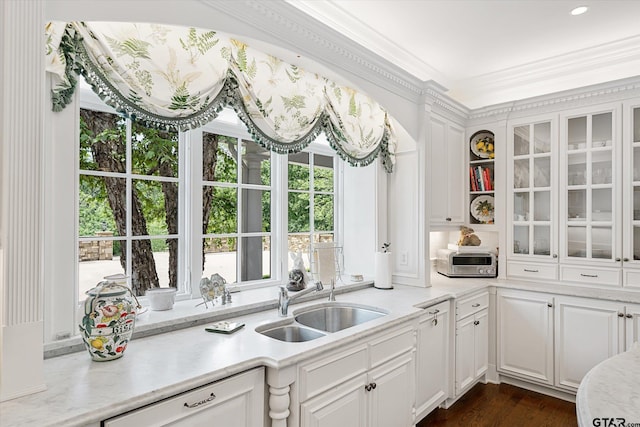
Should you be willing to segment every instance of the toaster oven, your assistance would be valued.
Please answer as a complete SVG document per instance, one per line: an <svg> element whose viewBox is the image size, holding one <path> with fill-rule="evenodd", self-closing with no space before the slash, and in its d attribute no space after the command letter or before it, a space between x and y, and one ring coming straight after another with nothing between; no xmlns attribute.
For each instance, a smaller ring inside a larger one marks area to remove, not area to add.
<svg viewBox="0 0 640 427"><path fill-rule="evenodd" d="M439 273L448 277L497 277L497 260L495 254L490 252L460 252L450 249L439 249L437 253L436 268Z"/></svg>

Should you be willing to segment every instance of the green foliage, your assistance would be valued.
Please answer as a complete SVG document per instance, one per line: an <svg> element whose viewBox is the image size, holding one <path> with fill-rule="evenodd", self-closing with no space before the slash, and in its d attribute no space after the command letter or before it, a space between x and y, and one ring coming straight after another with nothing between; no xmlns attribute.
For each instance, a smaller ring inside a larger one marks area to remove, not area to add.
<svg viewBox="0 0 640 427"><path fill-rule="evenodd" d="M174 110L190 110L194 111L197 110L200 100L200 98L196 95L190 95L187 87L186 86L186 82L183 82L180 86L175 89L174 93L171 98L171 104L169 105L169 109Z"/></svg>
<svg viewBox="0 0 640 427"><path fill-rule="evenodd" d="M190 28L187 40L179 39L181 45L184 50L190 53L192 62L197 60L198 56L204 54L215 46L216 46L219 40L216 36L216 31L209 31L199 34L197 32L195 28Z"/></svg>
<svg viewBox="0 0 640 427"><path fill-rule="evenodd" d="M281 96L282 101L285 108L288 113L293 109L301 109L305 107L305 97L301 95L296 95L289 97Z"/></svg>
<svg viewBox="0 0 640 427"><path fill-rule="evenodd" d="M119 40L107 37L107 41L114 52L120 56L130 56L133 58L139 58L150 59L149 51L150 43L139 39L131 38L125 40L121 43Z"/></svg>

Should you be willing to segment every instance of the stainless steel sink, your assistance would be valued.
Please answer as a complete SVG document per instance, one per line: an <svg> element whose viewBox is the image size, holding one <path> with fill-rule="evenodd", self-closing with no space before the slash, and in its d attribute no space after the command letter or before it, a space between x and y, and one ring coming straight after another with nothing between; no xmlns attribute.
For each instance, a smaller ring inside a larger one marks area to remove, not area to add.
<svg viewBox="0 0 640 427"><path fill-rule="evenodd" d="M320 332L296 325L285 325L268 328L263 330L257 327L256 331L264 335L281 341L290 342L304 342L319 338L326 335Z"/></svg>
<svg viewBox="0 0 640 427"><path fill-rule="evenodd" d="M294 314L294 319L299 323L308 327L328 332L335 332L367 322L386 315L383 311L368 307L352 305L336 304L330 305L314 306L297 310Z"/></svg>

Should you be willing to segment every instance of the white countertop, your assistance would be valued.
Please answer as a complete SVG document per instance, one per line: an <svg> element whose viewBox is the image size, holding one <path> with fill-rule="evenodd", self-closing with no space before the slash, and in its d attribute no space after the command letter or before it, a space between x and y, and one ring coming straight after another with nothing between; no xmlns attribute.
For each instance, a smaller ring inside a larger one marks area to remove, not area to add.
<svg viewBox="0 0 640 427"><path fill-rule="evenodd" d="M377 319L308 342L294 343L281 342L254 332L257 326L281 320L275 308L230 319L245 323L244 329L229 335L206 332L202 325L132 340L122 358L105 362L93 362L86 351L51 358L44 361L45 379L47 390L0 404L0 417L3 427L18 426L77 426L95 423L101 420L257 366L285 367L365 336L381 332L419 315L421 311L416 305L425 306L470 293L486 287L486 281L469 279L448 285L423 288L396 285L391 291L369 288L335 296L338 302L350 302L382 308L390 314ZM298 308L327 300L323 299L289 306L290 316Z"/></svg>
<svg viewBox="0 0 640 427"><path fill-rule="evenodd" d="M598 425L622 425L619 419L625 419L624 425L640 425L640 343L635 343L633 347L626 352L614 356L602 362L591 369L583 379L579 387L576 399L576 408L579 426L584 427ZM602 418L617 419L611 424L607 424ZM594 422L595 418L601 419Z"/></svg>
<svg viewBox="0 0 640 427"><path fill-rule="evenodd" d="M20 426L79 426L96 423L101 420L258 366L285 367L369 335L379 333L419 315L422 307L453 298L459 298L490 286L627 302L640 302L640 293L614 289L566 285L555 283L542 284L523 281L492 279L448 278L434 273L431 279L432 287L426 288L396 285L390 290L367 288L347 293L337 293L337 302L350 302L382 308L390 314L366 323L307 342L297 343L281 342L254 332L257 326L281 320L277 313L276 290L261 289L233 294L233 304L216 308L217 315L233 315L227 320L245 323L245 328L230 335L207 333L202 323L208 314L187 315L187 321L196 326L170 331L178 322L177 317L185 318L181 311L193 306L193 301L179 302L171 312L151 312L143 314L135 329L143 332L155 321L165 333L133 339L122 358L106 362L93 362L85 350L44 360L46 391L0 403L0 419L3 427ZM299 307L326 301L327 291L322 291L320 299L293 304L289 309L290 315ZM217 320L209 314L212 323Z"/></svg>

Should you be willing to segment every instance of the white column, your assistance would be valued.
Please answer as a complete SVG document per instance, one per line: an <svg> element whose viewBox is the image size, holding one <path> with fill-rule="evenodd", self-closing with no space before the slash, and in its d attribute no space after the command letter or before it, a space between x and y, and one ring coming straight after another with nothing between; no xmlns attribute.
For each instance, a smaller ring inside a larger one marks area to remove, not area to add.
<svg viewBox="0 0 640 427"><path fill-rule="evenodd" d="M1 162L0 191L0 402L44 389L42 348L43 336L43 306L42 271L43 257L42 218L42 175L44 76L44 2L37 0L3 0L0 4L0 158Z"/></svg>

